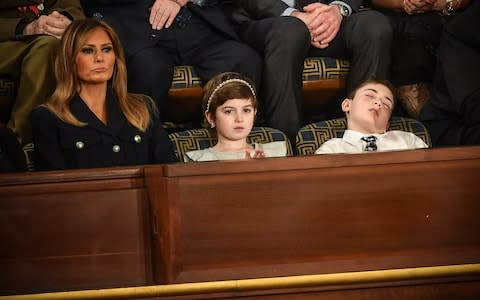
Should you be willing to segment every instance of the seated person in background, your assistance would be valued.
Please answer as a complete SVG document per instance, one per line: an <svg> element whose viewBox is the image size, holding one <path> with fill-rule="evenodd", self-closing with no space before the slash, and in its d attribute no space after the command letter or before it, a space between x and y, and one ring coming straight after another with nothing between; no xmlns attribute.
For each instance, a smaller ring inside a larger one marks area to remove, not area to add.
<svg viewBox="0 0 480 300"><path fill-rule="evenodd" d="M0 126L0 172L11 172L26 171L26 164L25 155L14 133L8 128Z"/></svg>
<svg viewBox="0 0 480 300"><path fill-rule="evenodd" d="M442 30L443 24L454 16L453 12L462 10L469 5L470 0L370 0L372 6L385 14L391 22L393 30L392 63L391 82L397 87L399 100L411 117L418 118L421 108L430 97L430 89L435 69L436 59L435 51L438 46Z"/></svg>
<svg viewBox="0 0 480 300"><path fill-rule="evenodd" d="M239 73L230 72L217 75L213 78L204 86L202 107L207 121L211 128L215 128L218 140L218 143L213 147L201 150L191 151L186 153L185 161L203 161L243 159L286 156L287 152L286 142L273 142L265 144L247 144L247 137L253 127L258 105L256 89L252 81Z"/></svg>
<svg viewBox="0 0 480 300"><path fill-rule="evenodd" d="M7 126L12 129L22 144L31 142L31 131L29 117L31 110L49 98L55 88L55 80L53 68L55 57L58 51L59 41L65 30L72 20L84 18L83 12L79 0L62 0L58 1L50 0L41 1L35 0L16 0L8 1L2 0L0 4L0 74L9 76L16 81L16 98L12 108L10 121Z"/></svg>
<svg viewBox="0 0 480 300"><path fill-rule="evenodd" d="M233 20L238 24L242 38L259 52L263 54L264 62L262 85L260 89L264 103L261 114L265 119L268 126L281 130L294 142L297 132L303 124L302 77L304 66L304 59L308 56L325 56L351 60L351 67L348 77L346 89L348 93L365 80L371 77L386 79L390 68L392 30L387 18L375 10L358 11L364 2L360 0L302 0L236 0L237 7L232 14Z"/></svg>
<svg viewBox="0 0 480 300"><path fill-rule="evenodd" d="M171 86L174 67L180 65L189 65L193 66L201 79L206 82L214 76L222 72L233 71L243 73L254 81L258 86L261 75L261 59L257 53L245 44L241 43L236 33L220 8L219 1L211 0L81 0L87 14L104 20L114 28L119 36L126 53L129 87L130 92L146 94L155 100L162 116L165 116L168 92Z"/></svg>
<svg viewBox="0 0 480 300"><path fill-rule="evenodd" d="M437 66L431 99L426 103L421 112L420 119L426 126L431 136L433 145L480 145L480 33L480 1L473 1L471 5L464 11L456 15L445 27L444 33L437 51Z"/></svg>
<svg viewBox="0 0 480 300"><path fill-rule="evenodd" d="M345 112L347 121L347 129L344 133L343 138L334 138L324 143L316 150L315 154L344 153L359 153L365 151L375 151L398 150L422 148L428 148L424 141L413 133L396 130L392 131L387 131L391 114L395 104L394 88L388 81L382 80L367 80L356 88L342 103L342 110Z"/></svg>
<svg viewBox="0 0 480 300"><path fill-rule="evenodd" d="M104 22L93 18L73 22L67 29L61 41L60 50L55 66L55 74L58 82L56 90L47 103L34 110L31 116L37 166L39 170L99 167L174 162L176 159L171 142L163 128L152 100L147 96L127 93L126 70L123 53L119 40L112 28Z"/></svg>

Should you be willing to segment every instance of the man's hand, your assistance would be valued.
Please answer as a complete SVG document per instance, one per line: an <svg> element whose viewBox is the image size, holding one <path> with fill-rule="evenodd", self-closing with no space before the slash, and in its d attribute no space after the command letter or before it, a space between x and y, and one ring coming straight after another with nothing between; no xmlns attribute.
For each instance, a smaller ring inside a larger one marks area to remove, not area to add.
<svg viewBox="0 0 480 300"><path fill-rule="evenodd" d="M335 38L340 28L342 19L343 18L340 12L340 8L336 5L326 5L318 3L314 3L303 8L306 13L315 13L316 17L310 24L309 28L312 38L312 46L322 49L328 47L329 43Z"/></svg>
<svg viewBox="0 0 480 300"><path fill-rule="evenodd" d="M149 21L152 26L152 29L159 30L163 28L168 28L171 26L180 10L182 1L180 0L178 2L173 0L156 0L154 4L151 8L150 14Z"/></svg>
<svg viewBox="0 0 480 300"><path fill-rule="evenodd" d="M309 29L310 32L311 30L310 24L314 21L318 14L301 12L299 11L295 11L290 15L299 19L303 22L304 22L308 29Z"/></svg>
<svg viewBox="0 0 480 300"><path fill-rule="evenodd" d="M23 32L25 35L40 34L46 34L51 35L59 39L61 38L65 30L71 22L71 20L56 11L55 11L48 15L43 15L34 21L28 24L25 28Z"/></svg>
<svg viewBox="0 0 480 300"><path fill-rule="evenodd" d="M434 10L434 6L440 2L445 2L445 0L404 0L403 3L403 7L405 12L410 15L418 13L423 13L425 12Z"/></svg>

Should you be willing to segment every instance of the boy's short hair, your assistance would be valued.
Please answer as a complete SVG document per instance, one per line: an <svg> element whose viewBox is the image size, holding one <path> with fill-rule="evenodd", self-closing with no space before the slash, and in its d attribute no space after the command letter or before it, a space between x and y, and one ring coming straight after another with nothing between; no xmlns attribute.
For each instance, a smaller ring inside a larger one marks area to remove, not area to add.
<svg viewBox="0 0 480 300"><path fill-rule="evenodd" d="M397 99L398 93L396 88L395 87L390 81L382 79L376 79L372 78L365 81L361 83L352 91L348 94L347 98L352 99L352 101L358 91L365 86L369 84L380 84L386 86L392 93L393 97L392 102L393 100L392 111L395 106Z"/></svg>

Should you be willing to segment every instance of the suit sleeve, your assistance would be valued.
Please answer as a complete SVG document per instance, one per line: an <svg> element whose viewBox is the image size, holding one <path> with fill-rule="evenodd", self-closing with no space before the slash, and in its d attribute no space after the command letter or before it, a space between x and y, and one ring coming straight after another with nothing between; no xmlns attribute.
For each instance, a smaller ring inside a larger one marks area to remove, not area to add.
<svg viewBox="0 0 480 300"><path fill-rule="evenodd" d="M72 20L82 19L86 17L85 16L81 5L80 0L57 0L59 1L55 1L55 3L47 14L51 13L53 11L57 11L68 17Z"/></svg>
<svg viewBox="0 0 480 300"><path fill-rule="evenodd" d="M9 40L14 38L16 34L16 30L19 23L23 20L17 10L17 8L22 2L17 0L13 1L9 0L2 0L0 6L0 42ZM49 14L53 11L57 11L66 16L72 20L81 19L85 17L79 0L59 0L55 1L50 1L45 4L45 14Z"/></svg>
<svg viewBox="0 0 480 300"><path fill-rule="evenodd" d="M46 107L40 107L32 111L31 118L32 131L35 150L35 166L37 170L46 170L65 169L66 165L65 158L61 150L60 143L58 136L58 127L57 122L59 121Z"/></svg>
<svg viewBox="0 0 480 300"><path fill-rule="evenodd" d="M277 17L281 15L289 6L280 0L235 0L235 5L244 10L248 14L251 19L257 20L272 17Z"/></svg>

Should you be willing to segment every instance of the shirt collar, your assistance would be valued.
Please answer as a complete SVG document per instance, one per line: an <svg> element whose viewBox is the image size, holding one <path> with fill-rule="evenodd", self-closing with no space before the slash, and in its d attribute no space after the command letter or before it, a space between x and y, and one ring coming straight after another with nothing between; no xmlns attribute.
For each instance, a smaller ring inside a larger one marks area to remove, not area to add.
<svg viewBox="0 0 480 300"><path fill-rule="evenodd" d="M367 134L352 130L346 129L342 138L345 142L349 143L354 145L359 143L360 142L362 137L373 136L374 136L378 139L382 138L386 133L380 134L376 133L372 134Z"/></svg>

